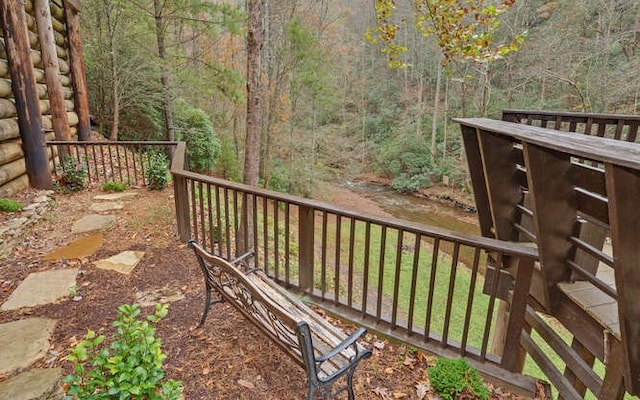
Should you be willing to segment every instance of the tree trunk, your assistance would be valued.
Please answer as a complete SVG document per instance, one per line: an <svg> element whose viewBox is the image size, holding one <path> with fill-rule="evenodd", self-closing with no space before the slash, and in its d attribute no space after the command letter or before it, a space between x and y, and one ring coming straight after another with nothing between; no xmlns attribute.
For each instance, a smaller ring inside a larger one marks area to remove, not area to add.
<svg viewBox="0 0 640 400"><path fill-rule="evenodd" d="M248 19L247 50L247 116L246 137L243 179L244 183L252 186L256 186L258 181L259 153L259 141L262 125L262 111L261 52L263 41L262 0L248 0Z"/></svg>
<svg viewBox="0 0 640 400"><path fill-rule="evenodd" d="M117 63L115 39L116 30L115 26L118 22L113 20L112 11L113 13L113 5L108 1L106 12L107 25L109 46L110 64L111 91L112 123L110 134L110 140L117 141L119 133L120 108L119 79L117 71Z"/></svg>
<svg viewBox="0 0 640 400"><path fill-rule="evenodd" d="M247 45L247 110L246 133L243 178L244 183L251 186L257 186L259 173L260 157L260 145L259 141L262 128L262 85L261 78L262 72L261 53L264 37L262 15L262 0L248 0L247 5L248 22ZM245 253L254 242L253 227L256 222L253 218L253 200L250 196L244 199L242 221L240 225L240 231L237 236L237 253Z"/></svg>
<svg viewBox="0 0 640 400"><path fill-rule="evenodd" d="M175 136L173 124L173 120L168 80L168 70L166 64L166 50L164 41L165 37L164 21L162 11L162 5L159 0L154 0L154 12L158 55L162 64L161 67L161 82L163 97L163 104L165 124L165 137L167 141L175 141ZM171 153L173 153L173 148L170 148Z"/></svg>
<svg viewBox="0 0 640 400"><path fill-rule="evenodd" d="M0 4L0 17L11 79L11 83L14 95L23 148L25 156L26 170L30 185L35 188L46 189L51 189L53 185L42 128L42 120L39 107L32 64L30 58L30 48L25 19L23 2L16 0L2 0Z"/></svg>
<svg viewBox="0 0 640 400"><path fill-rule="evenodd" d="M436 87L434 99L434 107L432 121L432 127L431 140L430 151L434 162L436 159L437 129L438 123L438 112L440 100L440 91L442 72L442 65L438 62L437 70Z"/></svg>

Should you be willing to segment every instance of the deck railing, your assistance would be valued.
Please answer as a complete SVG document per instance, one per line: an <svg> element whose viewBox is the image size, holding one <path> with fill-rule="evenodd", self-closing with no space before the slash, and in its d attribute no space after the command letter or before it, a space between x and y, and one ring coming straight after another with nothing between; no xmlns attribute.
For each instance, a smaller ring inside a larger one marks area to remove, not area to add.
<svg viewBox="0 0 640 400"><path fill-rule="evenodd" d="M527 313L527 324L539 333L567 365L564 373L556 370L544 350L536 345L529 334L523 334L523 344L565 398L581 398L588 389L599 398L618 398L624 373L627 392L640 393L640 303L636 300L640 289L638 282L640 222L637 200L640 196L640 146L634 142L640 117L592 115L517 111L505 113L506 119L517 123L476 118L455 120L461 125L483 235L510 241L529 242L538 248L541 263L532 280L532 306L556 317L570 330L573 342L571 346L566 345L532 309ZM596 357L606 364L606 374L602 379L591 368ZM553 130L534 125L534 121L553 121ZM562 132L557 129L568 129L576 132Z"/></svg>
<svg viewBox="0 0 640 400"><path fill-rule="evenodd" d="M638 135L638 131L640 124L640 115L634 115L567 112L520 110L503 110L502 117L504 121L519 123L562 131L568 132L572 132L630 142L640 142L640 135Z"/></svg>
<svg viewBox="0 0 640 400"><path fill-rule="evenodd" d="M148 183L145 173L148 169L150 160L149 156L155 153L170 154L170 150L176 146L178 142L155 141L48 141L46 142L54 176L58 177L62 172L61 167L63 163L70 159L77 165L83 166L86 171L86 176L89 184L98 184L108 182L115 182L142 187Z"/></svg>
<svg viewBox="0 0 640 400"><path fill-rule="evenodd" d="M376 331L439 355L468 358L482 371L505 383L532 391L532 381L512 372L520 372L523 360L519 348L529 281L537 254L530 246L461 234L400 220L380 218L315 201L243 185L186 171L185 148L181 142L176 149L172 170L176 194L176 210L179 232L183 240L194 239L218 255L229 258L248 249L255 251L254 263L280 284L309 298L330 311ZM520 287L512 288L509 314L498 313L497 274L493 274L490 282L485 282L484 272L486 263L491 263L497 271L508 270L520 277Z"/></svg>

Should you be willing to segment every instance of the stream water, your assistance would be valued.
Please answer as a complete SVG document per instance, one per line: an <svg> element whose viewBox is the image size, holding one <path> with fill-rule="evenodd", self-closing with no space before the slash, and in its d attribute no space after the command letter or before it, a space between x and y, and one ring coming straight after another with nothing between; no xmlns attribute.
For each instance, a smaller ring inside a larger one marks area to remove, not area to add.
<svg viewBox="0 0 640 400"><path fill-rule="evenodd" d="M451 205L444 202L422 198L411 195L400 194L385 186L373 185L362 183L348 182L344 185L351 190L373 201L387 212L397 218L460 232L474 234L480 234L476 214Z"/></svg>

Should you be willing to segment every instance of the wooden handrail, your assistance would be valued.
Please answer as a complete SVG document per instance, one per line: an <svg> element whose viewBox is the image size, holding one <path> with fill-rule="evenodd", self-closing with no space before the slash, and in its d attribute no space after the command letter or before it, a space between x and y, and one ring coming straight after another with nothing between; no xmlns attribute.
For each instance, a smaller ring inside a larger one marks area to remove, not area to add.
<svg viewBox="0 0 640 400"><path fill-rule="evenodd" d="M515 138L515 139L565 153L573 156L587 158L591 160L609 163L634 169L640 169L640 146L613 139L594 136L580 135L573 133L509 122L484 118L454 118L453 121L462 125Z"/></svg>
<svg viewBox="0 0 640 400"><path fill-rule="evenodd" d="M515 114L531 116L546 116L556 118L556 116L574 118L580 120L584 120L588 118L618 120L640 121L640 115L626 114L591 113L590 113L559 111L535 110L511 109L503 109L503 115L513 115Z"/></svg>

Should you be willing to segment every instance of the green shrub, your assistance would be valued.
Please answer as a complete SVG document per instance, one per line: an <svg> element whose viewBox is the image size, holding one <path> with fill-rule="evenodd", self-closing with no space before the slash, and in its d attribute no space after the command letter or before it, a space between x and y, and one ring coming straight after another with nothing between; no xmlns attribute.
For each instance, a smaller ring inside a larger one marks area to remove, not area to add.
<svg viewBox="0 0 640 400"><path fill-rule="evenodd" d="M20 211L23 209L23 205L19 202L11 199L4 198L0 198L0 211L11 213Z"/></svg>
<svg viewBox="0 0 640 400"><path fill-rule="evenodd" d="M103 184L102 189L103 191L112 192L122 192L126 190L127 188L127 184L122 182L116 182L110 181Z"/></svg>
<svg viewBox="0 0 640 400"><path fill-rule="evenodd" d="M166 355L161 351L161 340L155 337L155 324L168 313L167 305L157 305L155 313L146 317L147 321L139 321L140 305L121 305L118 309L117 319L112 325L116 328L109 346L103 345L105 339L104 335L97 336L94 331L89 330L84 340L77 344L65 359L73 363L74 373L66 376L63 380L67 385L65 400L129 399L148 400L176 400L180 395L182 385L181 381L169 380L164 381L166 374L163 365Z"/></svg>
<svg viewBox="0 0 640 400"><path fill-rule="evenodd" d="M431 183L429 178L423 174L415 175L408 177L406 174L402 173L399 176L392 180L391 185L392 189L398 192L403 193L412 193L422 189L430 187Z"/></svg>
<svg viewBox="0 0 640 400"><path fill-rule="evenodd" d="M221 151L221 145L219 139L215 136L213 125L210 118L205 111L194 107L183 101L178 101L175 108L176 139L185 141L187 147L189 167L191 171L204 173L213 171L217 159Z"/></svg>
<svg viewBox="0 0 640 400"><path fill-rule="evenodd" d="M477 370L472 367L463 359L455 359L439 358L435 366L430 368L428 372L431 384L437 394L446 400L453 400L461 398L475 398L485 400L488 398L489 392L482 381Z"/></svg>
<svg viewBox="0 0 640 400"><path fill-rule="evenodd" d="M59 170L57 185L59 189L65 192L72 192L82 190L86 188L87 184L86 180L88 171L86 163L80 162L74 158L67 155Z"/></svg>
<svg viewBox="0 0 640 400"><path fill-rule="evenodd" d="M167 157L160 153L154 153L149 156L148 167L145 172L145 176L147 180L147 188L150 190L161 190L166 187L168 180L168 162Z"/></svg>

